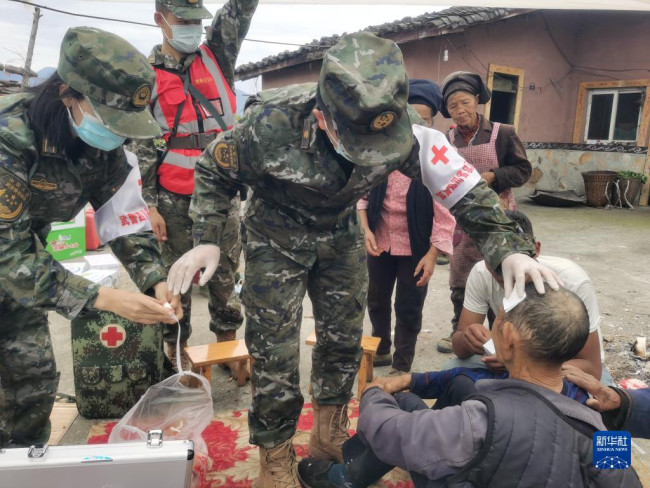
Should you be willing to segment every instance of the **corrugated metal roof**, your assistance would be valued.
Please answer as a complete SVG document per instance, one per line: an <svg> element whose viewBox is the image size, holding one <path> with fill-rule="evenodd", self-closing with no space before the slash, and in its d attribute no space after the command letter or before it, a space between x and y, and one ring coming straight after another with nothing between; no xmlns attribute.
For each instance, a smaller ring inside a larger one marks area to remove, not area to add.
<svg viewBox="0 0 650 488"><path fill-rule="evenodd" d="M499 8L471 7L453 7L442 11L424 14L416 17L406 17L397 21L368 27L362 30L370 31L381 37L396 38L403 34L427 31L437 31L441 33L460 30L478 24L493 22L518 13L526 12L526 10ZM315 40L293 51L285 51L275 55L267 57L257 62L243 65L236 69L237 79L245 79L284 67L322 58L323 53L340 39L339 34Z"/></svg>

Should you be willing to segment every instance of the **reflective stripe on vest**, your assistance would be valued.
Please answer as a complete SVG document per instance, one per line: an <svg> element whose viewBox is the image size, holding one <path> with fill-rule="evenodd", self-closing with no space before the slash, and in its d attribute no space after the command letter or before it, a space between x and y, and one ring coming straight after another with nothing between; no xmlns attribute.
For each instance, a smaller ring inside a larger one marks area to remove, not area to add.
<svg viewBox="0 0 650 488"><path fill-rule="evenodd" d="M219 94L228 94L228 96L221 96L221 101L222 117L224 121L229 128L235 123L236 101L236 97L227 83L212 53L205 44L201 44L201 49L203 53L202 59L205 66L212 76Z"/></svg>
<svg viewBox="0 0 650 488"><path fill-rule="evenodd" d="M201 119L204 133L220 132L220 125L203 106L184 91L181 77L166 70L154 67L156 71L156 92L157 96L153 110L153 115L164 131L163 137L167 140L170 136L179 105L185 101L176 132L177 137L199 133L199 116ZM193 85L217 108L228 128L232 127L235 119L236 97L224 77L213 54L206 45L200 45L200 53L192 62L187 73ZM201 149L170 149L158 169L159 182L162 187L175 193L188 195L193 192L195 162L201 154Z"/></svg>
<svg viewBox="0 0 650 488"><path fill-rule="evenodd" d="M185 169L193 170L197 161L201 154L201 150L189 149L180 149L178 150L170 150L165 158L165 163L169 165Z"/></svg>

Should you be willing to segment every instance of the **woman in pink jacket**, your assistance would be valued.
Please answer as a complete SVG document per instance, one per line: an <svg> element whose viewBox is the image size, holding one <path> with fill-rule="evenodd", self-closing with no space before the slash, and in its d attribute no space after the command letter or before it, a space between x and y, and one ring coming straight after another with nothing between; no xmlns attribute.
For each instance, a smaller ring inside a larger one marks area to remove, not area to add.
<svg viewBox="0 0 650 488"><path fill-rule="evenodd" d="M422 326L422 311L427 292L427 285L433 273L437 258L442 253L451 255L453 251L452 237L456 221L445 207L433 201L429 192L419 181L412 180L396 170L391 174L386 182L373 189L366 197L359 201L357 207L365 236L369 277L368 310L372 325L372 335L382 338L374 362L375 366L392 365L393 369L403 372L409 372L414 358L417 338ZM409 85L409 103L415 107L430 128L433 124L432 120L439 109L442 96L439 86L427 80L411 79ZM396 321L394 340L395 352L391 355L391 298L396 283L395 306Z"/></svg>

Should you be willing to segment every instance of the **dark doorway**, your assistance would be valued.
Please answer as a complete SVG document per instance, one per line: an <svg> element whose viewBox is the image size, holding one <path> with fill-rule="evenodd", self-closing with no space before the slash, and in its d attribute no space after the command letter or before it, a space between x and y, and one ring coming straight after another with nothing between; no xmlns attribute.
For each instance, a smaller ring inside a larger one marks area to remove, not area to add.
<svg viewBox="0 0 650 488"><path fill-rule="evenodd" d="M515 116L518 86L519 82L519 77L514 75L510 75L494 72L493 85L490 114L490 120L493 122L507 123L507 124L515 125Z"/></svg>

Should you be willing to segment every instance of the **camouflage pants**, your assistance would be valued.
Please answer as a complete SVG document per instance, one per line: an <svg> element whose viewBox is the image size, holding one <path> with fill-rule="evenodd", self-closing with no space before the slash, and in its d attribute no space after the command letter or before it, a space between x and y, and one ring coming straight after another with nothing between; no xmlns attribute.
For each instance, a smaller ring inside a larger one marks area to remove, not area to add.
<svg viewBox="0 0 650 488"><path fill-rule="evenodd" d="M47 315L41 311L24 308L14 301L0 296L0 447L21 447L47 442L50 432L49 418L53 405L59 381L49 330Z"/></svg>
<svg viewBox="0 0 650 488"><path fill-rule="evenodd" d="M235 283L234 274L238 266L241 246L239 208L240 202L238 195L232 202L233 206L227 220L221 252L221 260L218 268L211 280L207 284L209 295L210 330L215 333L233 331L237 330L243 322L241 307L231 299ZM158 211L166 221L167 241L162 243L162 254L165 265L169 267L179 258L193 247L192 228L192 221L188 214L190 202L190 198L166 192L161 189L158 201ZM181 321L181 341L185 342L191 335L191 289L181 297L184 317ZM164 331L164 341L170 343L175 343L177 339L177 325L166 325Z"/></svg>
<svg viewBox="0 0 650 488"><path fill-rule="evenodd" d="M300 350L300 330L304 295L308 293L313 305L317 343L312 352L311 383L314 397L319 403L339 405L348 403L362 353L360 346L367 288L367 274L365 266L365 250L361 240L349 247L349 238L343 245L335 240L317 242L316 262L311 269L301 265L284 255L252 232L248 232L246 250L246 276L242 297L247 318L246 333L246 344L254 360L252 371L253 398L249 413L250 442L268 448L276 446L294 435L303 403L299 374Z"/></svg>

